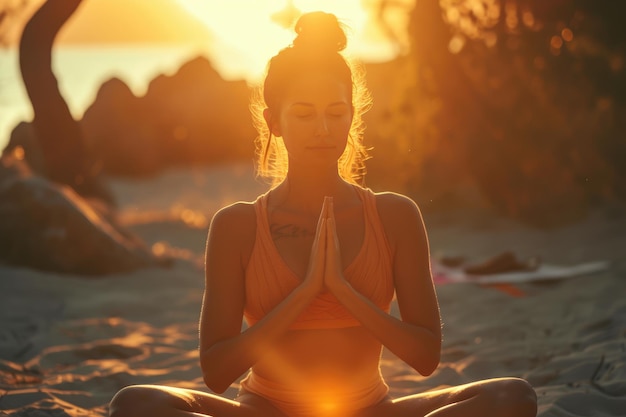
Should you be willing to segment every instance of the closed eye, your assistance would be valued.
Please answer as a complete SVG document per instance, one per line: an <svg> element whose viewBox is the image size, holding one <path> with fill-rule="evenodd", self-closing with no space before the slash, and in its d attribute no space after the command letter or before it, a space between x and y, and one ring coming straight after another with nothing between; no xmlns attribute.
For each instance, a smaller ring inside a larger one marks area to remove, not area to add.
<svg viewBox="0 0 626 417"><path fill-rule="evenodd" d="M342 117L348 114L349 110L347 105L343 103L339 103L333 105L328 108L327 113L328 114L333 117Z"/></svg>
<svg viewBox="0 0 626 417"><path fill-rule="evenodd" d="M310 118L314 116L315 112L313 108L310 104L302 103L295 103L291 108L292 115L298 118L305 119Z"/></svg>

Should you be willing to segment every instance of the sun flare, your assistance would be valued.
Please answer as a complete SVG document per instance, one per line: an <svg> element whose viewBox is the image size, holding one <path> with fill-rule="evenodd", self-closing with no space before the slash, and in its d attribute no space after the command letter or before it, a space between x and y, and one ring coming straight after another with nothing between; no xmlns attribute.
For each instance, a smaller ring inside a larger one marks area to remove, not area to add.
<svg viewBox="0 0 626 417"><path fill-rule="evenodd" d="M294 37L292 30L293 22L303 13L317 10L321 10L333 13L350 28L348 35L349 41L348 54L367 60L386 60L394 57L394 49L384 37L380 29L376 30L375 17L372 11L364 6L363 0L233 0L226 2L209 2L202 0L177 0L189 13L204 24L216 35L217 41L210 54L221 73L233 78L257 79L262 74L268 60L282 48L290 44Z"/></svg>

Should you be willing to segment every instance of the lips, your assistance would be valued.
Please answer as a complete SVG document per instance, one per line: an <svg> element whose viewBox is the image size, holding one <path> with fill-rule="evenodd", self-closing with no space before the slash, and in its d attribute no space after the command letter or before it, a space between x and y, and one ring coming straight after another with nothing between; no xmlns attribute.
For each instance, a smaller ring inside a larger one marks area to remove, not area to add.
<svg viewBox="0 0 626 417"><path fill-rule="evenodd" d="M307 147L307 149L314 150L326 150L335 149L335 146L329 145L321 145L319 146L311 146Z"/></svg>

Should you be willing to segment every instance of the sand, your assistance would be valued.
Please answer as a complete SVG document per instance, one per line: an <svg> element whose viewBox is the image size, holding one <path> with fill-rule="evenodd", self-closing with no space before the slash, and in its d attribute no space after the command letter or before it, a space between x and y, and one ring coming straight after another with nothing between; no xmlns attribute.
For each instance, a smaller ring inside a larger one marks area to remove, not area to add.
<svg viewBox="0 0 626 417"><path fill-rule="evenodd" d="M205 390L197 360L197 323L203 285L202 257L207 223L213 211L235 200L252 200L265 186L254 180L248 167L173 170L151 180L112 180L112 186L120 201L122 220L158 251L167 251L178 259L170 269L146 269L130 273L96 278L60 275L22 268L0 267L0 415L31 416L107 416L107 403L116 391L127 385L141 383L163 384ZM540 230L485 214L462 215L451 213L426 216L433 255L462 255L478 261L508 248L523 257L539 255L546 262L566 265L599 260L611 261L608 271L564 280L516 285L514 295L506 289L469 283L437 286L444 327L444 341L441 365L433 375L425 379L385 351L382 367L394 397L491 377L516 376L527 378L537 390L540 416L626 416L626 212L605 209L574 225L553 230ZM233 397L238 387L235 383L224 395Z"/></svg>

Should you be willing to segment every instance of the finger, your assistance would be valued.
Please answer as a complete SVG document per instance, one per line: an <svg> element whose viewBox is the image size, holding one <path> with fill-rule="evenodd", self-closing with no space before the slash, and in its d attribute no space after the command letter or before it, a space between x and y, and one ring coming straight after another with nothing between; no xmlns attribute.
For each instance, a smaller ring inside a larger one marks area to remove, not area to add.
<svg viewBox="0 0 626 417"><path fill-rule="evenodd" d="M323 218L319 222L318 226L318 230L316 234L314 242L314 246L318 246L321 244L325 246L326 242L325 243L326 239L327 230L326 232L327 226L327 219Z"/></svg>
<svg viewBox="0 0 626 417"><path fill-rule="evenodd" d="M319 222L318 222L312 245L312 250L316 250L315 249L318 245L320 240L320 236L322 236L323 229L326 227L325 222L321 218Z"/></svg>
<svg viewBox="0 0 626 417"><path fill-rule="evenodd" d="M329 218L326 222L326 247L327 251L333 254L335 253L338 247L338 239L335 224L334 218Z"/></svg>
<svg viewBox="0 0 626 417"><path fill-rule="evenodd" d="M326 246L327 250L331 250L332 248L332 243L330 237L333 233L332 228L332 223L331 219L327 219L326 224Z"/></svg>
<svg viewBox="0 0 626 417"><path fill-rule="evenodd" d="M322 215L327 218L328 217L329 207L329 206L332 201L332 197L326 196L324 198L322 209Z"/></svg>
<svg viewBox="0 0 626 417"><path fill-rule="evenodd" d="M324 228L323 226L322 228L322 220L326 218L326 201L325 199L321 209L317 224L316 231L316 240Z"/></svg>
<svg viewBox="0 0 626 417"><path fill-rule="evenodd" d="M311 253L308 262L306 279L317 291L321 291L323 285L324 273L326 266L326 231L327 227L326 223L326 219L321 219L320 224L320 233L316 235L316 236L311 249Z"/></svg>
<svg viewBox="0 0 626 417"><path fill-rule="evenodd" d="M334 248L339 248L339 237L337 234L337 226L335 222L335 217L330 217L326 222L326 234L327 234L326 238L328 243L327 245Z"/></svg>
<svg viewBox="0 0 626 417"><path fill-rule="evenodd" d="M329 218L334 218L334 202L333 197L328 197L329 201L328 199L327 216Z"/></svg>
<svg viewBox="0 0 626 417"><path fill-rule="evenodd" d="M327 227L325 218L320 223L320 232L315 238L312 246L310 255L309 260L309 269L314 269L320 265L324 265L326 257L326 248L327 244L326 231L325 233Z"/></svg>
<svg viewBox="0 0 626 417"><path fill-rule="evenodd" d="M330 219L326 223L326 233L325 264L327 269L333 265L333 261L335 249L331 238L332 232L332 225Z"/></svg>
<svg viewBox="0 0 626 417"><path fill-rule="evenodd" d="M326 218L327 216L327 201L328 197L324 197L324 198L321 210L320 209L320 214L318 219L316 232L316 236L320 234L323 228L321 227L322 219Z"/></svg>
<svg viewBox="0 0 626 417"><path fill-rule="evenodd" d="M326 247L325 254L326 256L324 260L325 264L326 270L333 271L341 270L341 259L339 251L339 246L334 221L331 217L326 223L326 227L327 231L326 236Z"/></svg>
<svg viewBox="0 0 626 417"><path fill-rule="evenodd" d="M328 227L327 223L327 219L322 219L321 224L320 232L317 244L316 246L319 248L319 252L323 253L326 249L328 243L327 242L327 237L328 233L327 231Z"/></svg>

